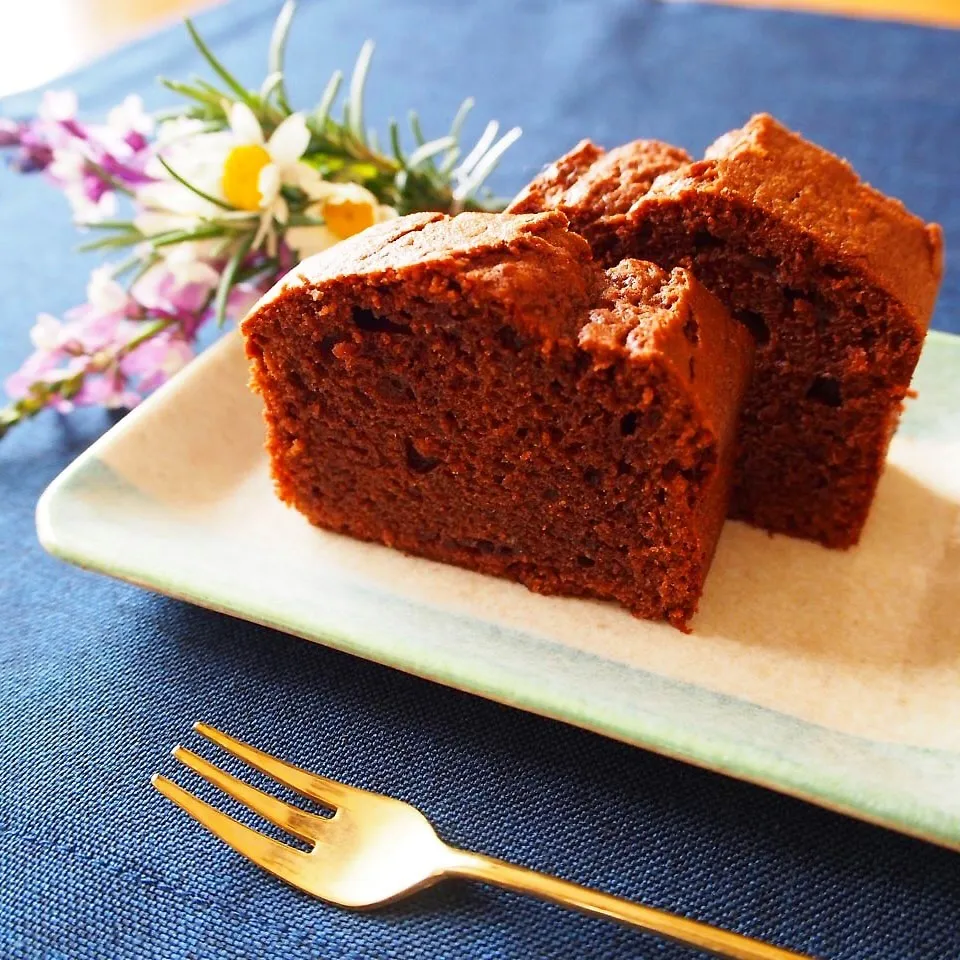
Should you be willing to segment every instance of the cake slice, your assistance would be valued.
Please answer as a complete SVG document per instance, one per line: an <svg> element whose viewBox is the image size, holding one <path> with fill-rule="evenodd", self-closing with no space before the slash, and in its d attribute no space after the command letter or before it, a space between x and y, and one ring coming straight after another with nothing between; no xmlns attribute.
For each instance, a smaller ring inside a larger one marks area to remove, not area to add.
<svg viewBox="0 0 960 960"><path fill-rule="evenodd" d="M573 230L586 238L598 260L611 259L606 255L616 243L616 232L632 205L647 192L657 177L691 161L691 157L682 149L654 140L638 140L607 151L584 139L569 152L549 166L514 198L506 212L529 213L558 210L566 215Z"/></svg>
<svg viewBox="0 0 960 960"><path fill-rule="evenodd" d="M301 264L265 298L242 325L255 386L266 405L267 444L278 494L316 525L429 558L520 581L537 592L615 599L639 616L666 619L682 629L693 615L727 509L737 416L752 360L751 338L687 272L629 260L606 273L593 262L586 241L568 230L563 215L508 216L415 214L376 226Z"/></svg>
<svg viewBox="0 0 960 960"><path fill-rule="evenodd" d="M656 179L623 216L611 220L602 202L595 205L594 227L582 226L585 211L576 221L601 260L609 265L628 257L643 257L666 267L687 266L751 332L757 345L756 372L744 404L731 514L772 531L813 539L831 547L851 547L860 537L930 320L942 272L941 230L912 215L898 202L862 183L847 163L783 127L768 115L757 115L744 127L720 138L701 161L678 167ZM573 179L563 185L566 196L578 188ZM544 209L556 205L546 190ZM589 168L579 174L588 181L593 175Z"/></svg>

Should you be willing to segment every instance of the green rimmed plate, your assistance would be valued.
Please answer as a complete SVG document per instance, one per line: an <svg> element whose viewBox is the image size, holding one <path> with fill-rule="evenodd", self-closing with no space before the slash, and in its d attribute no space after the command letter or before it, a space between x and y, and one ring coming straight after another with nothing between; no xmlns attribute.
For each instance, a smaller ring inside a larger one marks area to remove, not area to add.
<svg viewBox="0 0 960 960"><path fill-rule="evenodd" d="M931 334L915 379L920 398L911 403L898 434L862 544L842 553L728 523L691 636L634 618L610 604L536 596L519 586L316 530L273 497L262 442L259 402L246 389L246 365L238 336L228 336L75 461L47 490L37 508L42 545L63 559L173 596L283 630L477 694L580 726L960 849L960 376L960 338Z"/></svg>

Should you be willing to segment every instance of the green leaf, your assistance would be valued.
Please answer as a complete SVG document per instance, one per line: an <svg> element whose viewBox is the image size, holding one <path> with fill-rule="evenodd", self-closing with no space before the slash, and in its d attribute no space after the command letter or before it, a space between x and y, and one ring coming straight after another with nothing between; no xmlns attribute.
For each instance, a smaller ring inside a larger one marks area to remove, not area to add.
<svg viewBox="0 0 960 960"><path fill-rule="evenodd" d="M467 177L454 191L455 199L462 200L474 193L494 170L503 154L521 135L521 128L515 126L503 136L497 143L484 153Z"/></svg>
<svg viewBox="0 0 960 960"><path fill-rule="evenodd" d="M487 125L478 141L462 162L459 169L463 176L468 175L494 142L499 128L498 121L492 120Z"/></svg>
<svg viewBox="0 0 960 960"><path fill-rule="evenodd" d="M224 322L228 298L236 276L244 258L250 250L254 237L252 233L246 236L239 242L237 247L224 269L218 285L214 302L214 313L216 325L221 328Z"/></svg>
<svg viewBox="0 0 960 960"><path fill-rule="evenodd" d="M396 120L391 118L389 122L389 135L394 157L401 165L405 164L405 159L400 140L399 126Z"/></svg>
<svg viewBox="0 0 960 960"><path fill-rule="evenodd" d="M138 231L127 234L112 234L80 245L76 248L80 252L121 248L136 245L146 238Z"/></svg>
<svg viewBox="0 0 960 960"><path fill-rule="evenodd" d="M381 171L374 163L354 162L344 166L343 171L350 179L360 181L365 181L373 179L380 175Z"/></svg>
<svg viewBox="0 0 960 960"><path fill-rule="evenodd" d="M265 102L282 88L284 80L282 72L274 72L267 75L260 88L259 95L260 99Z"/></svg>
<svg viewBox="0 0 960 960"><path fill-rule="evenodd" d="M437 154L454 147L456 142L454 138L450 136L446 136L421 144L409 157L406 164L410 169L415 169L428 160Z"/></svg>
<svg viewBox="0 0 960 960"><path fill-rule="evenodd" d="M184 22L192 40L200 53L211 68L232 91L244 102L250 103L250 94L226 68L212 52L200 36L189 17Z"/></svg>
<svg viewBox="0 0 960 960"><path fill-rule="evenodd" d="M236 282L243 282L257 276L274 272L278 269L279 263L277 259L270 258L239 270L236 276Z"/></svg>
<svg viewBox="0 0 960 960"><path fill-rule="evenodd" d="M323 226L325 222L323 218L311 216L304 214L292 214L287 221L287 225L293 227L302 227Z"/></svg>
<svg viewBox="0 0 960 960"><path fill-rule="evenodd" d="M419 117L416 111L411 109L408 114L409 124L418 146L422 146L426 141L420 125Z"/></svg>
<svg viewBox="0 0 960 960"><path fill-rule="evenodd" d="M128 231L135 230L134 221L130 220L101 220L97 221L79 221L74 225L88 229L124 230Z"/></svg>
<svg viewBox="0 0 960 960"><path fill-rule="evenodd" d="M134 337L127 341L118 352L117 359L127 355L171 325L174 321L168 317L162 319L158 319L144 325L143 329Z"/></svg>
<svg viewBox="0 0 960 960"><path fill-rule="evenodd" d="M468 115L472 109L475 102L472 97L467 97L461 104L452 122L449 135L458 141L463 126Z"/></svg>
<svg viewBox="0 0 960 960"><path fill-rule="evenodd" d="M201 78L194 78L195 85L199 88L211 98L216 100L217 108L226 116L228 112L228 108L224 106L224 102L231 99L229 94ZM256 108L259 101L250 91L246 91L246 101L252 108Z"/></svg>
<svg viewBox="0 0 960 960"><path fill-rule="evenodd" d="M238 208L212 195L207 193L187 180L173 169L165 159L158 152L157 158L160 163L173 179L180 183L196 195L210 203L222 209L233 211Z"/></svg>
<svg viewBox="0 0 960 960"><path fill-rule="evenodd" d="M438 174L445 180L450 176L457 163L460 156L460 150L457 148L452 148L447 154L443 161L438 168Z"/></svg>
<svg viewBox="0 0 960 960"><path fill-rule="evenodd" d="M139 254L135 254L117 264L111 266L111 276L116 279L128 272L135 267L142 267L143 259Z"/></svg>
<svg viewBox="0 0 960 960"><path fill-rule="evenodd" d="M277 102L281 109L288 113L292 112L287 97L283 75L286 44L296 7L295 0L286 0L277 18L271 38L268 53L268 69L271 74L279 75L280 79L275 87L277 95Z"/></svg>
<svg viewBox="0 0 960 960"><path fill-rule="evenodd" d="M319 172L326 174L334 173L343 169L347 163L347 159L343 157L330 155L325 153L318 153L303 157L302 161L315 169Z"/></svg>
<svg viewBox="0 0 960 960"><path fill-rule="evenodd" d="M350 84L349 96L348 127L352 135L361 143L365 143L364 132L364 89L369 68L374 49L374 43L370 40L366 40L362 46L355 65Z"/></svg>
<svg viewBox="0 0 960 960"><path fill-rule="evenodd" d="M228 231L225 224L211 224L205 227L200 227L193 230L179 230L148 237L142 238L154 248L174 245L183 242L205 239L210 239L222 236Z"/></svg>
<svg viewBox="0 0 960 960"><path fill-rule="evenodd" d="M280 194L288 203L293 210L307 205L309 199L307 193L301 188L291 184L282 184L280 188Z"/></svg>
<svg viewBox="0 0 960 960"><path fill-rule="evenodd" d="M173 92L207 106L221 109L222 94L215 97L198 86L189 84L163 77L158 78L160 84ZM171 111L175 117L183 112L175 108L176 112Z"/></svg>
<svg viewBox="0 0 960 960"><path fill-rule="evenodd" d="M336 70L328 82L321 97L320 102L312 115L312 120L321 131L327 120L334 100L342 84L343 78L342 71Z"/></svg>
<svg viewBox="0 0 960 960"><path fill-rule="evenodd" d="M0 439L14 426L23 419L16 403L11 403L0 409Z"/></svg>
<svg viewBox="0 0 960 960"><path fill-rule="evenodd" d="M153 253L143 258L138 268L128 280L127 285L128 290L132 288L160 259L159 255Z"/></svg>
<svg viewBox="0 0 960 960"><path fill-rule="evenodd" d="M221 227L210 227L189 231L185 230L166 235L148 238L149 242L154 249L198 240L213 239L226 235L226 231Z"/></svg>

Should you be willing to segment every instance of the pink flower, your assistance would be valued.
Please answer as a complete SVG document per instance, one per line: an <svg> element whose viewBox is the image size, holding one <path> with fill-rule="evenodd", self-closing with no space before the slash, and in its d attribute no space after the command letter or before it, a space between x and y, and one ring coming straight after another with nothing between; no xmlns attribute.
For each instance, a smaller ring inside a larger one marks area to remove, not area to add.
<svg viewBox="0 0 960 960"><path fill-rule="evenodd" d="M116 197L109 184L97 173L90 169L84 149L78 146L71 145L63 148L55 148L46 171L51 180L64 192L74 213L75 220L82 223L90 223L109 218L115 214L117 207Z"/></svg>
<svg viewBox="0 0 960 960"><path fill-rule="evenodd" d="M105 125L85 125L76 118L77 96L69 91L48 91L44 96L37 119L20 131L21 148L29 148L28 160L32 163L31 169L44 168L52 180L64 191L79 222L95 222L112 215L116 207L115 183L131 188L151 181L145 169L152 153L148 138L153 129L153 120L144 110L139 97L129 97L111 112Z"/></svg>
<svg viewBox="0 0 960 960"><path fill-rule="evenodd" d="M66 311L63 324L42 314L30 335L39 349L55 349L75 355L91 354L108 349L122 339L129 324L128 319L138 311L138 306L125 290L114 280L109 265L93 270L87 288L87 302Z"/></svg>
<svg viewBox="0 0 960 960"><path fill-rule="evenodd" d="M142 99L135 95L128 95L121 104L113 108L108 114L106 128L128 148L131 155L141 153L148 145L150 136L154 133L155 123L152 116L144 110Z"/></svg>
<svg viewBox="0 0 960 960"><path fill-rule="evenodd" d="M63 358L56 353L37 350L26 359L20 369L6 379L4 385L7 394L14 399L19 399L28 395L31 385L37 381L42 381L59 366Z"/></svg>
<svg viewBox="0 0 960 960"><path fill-rule="evenodd" d="M127 388L123 375L118 371L98 376L87 375L80 389L73 399L73 404L79 406L103 406L109 409L128 409L137 405L143 398L135 391Z"/></svg>
<svg viewBox="0 0 960 960"><path fill-rule="evenodd" d="M87 125L77 119L78 97L71 91L47 91L42 99L37 118L23 123L4 119L0 120L0 147L20 147L12 163L22 172L46 170L53 181L65 191L78 220L89 222L111 215L115 206L113 195L115 182L130 187L151 182L146 167L153 152L149 139L154 129L154 122L138 97L130 96L111 111L106 124Z"/></svg>
<svg viewBox="0 0 960 960"><path fill-rule="evenodd" d="M219 272L203 260L194 260L182 255L191 252L175 245L168 256L145 273L135 284L132 292L137 302L150 310L180 317L188 327L195 329L201 319L199 315L215 290L219 282Z"/></svg>
<svg viewBox="0 0 960 960"><path fill-rule="evenodd" d="M102 313L126 315L136 308L136 302L128 292L115 279L113 268L108 264L92 270L86 289L89 306Z"/></svg>
<svg viewBox="0 0 960 960"><path fill-rule="evenodd" d="M128 381L136 381L137 391L141 396L151 392L168 380L188 363L194 357L194 349L174 327L169 327L145 342L123 357L120 363L119 369Z"/></svg>
<svg viewBox="0 0 960 960"><path fill-rule="evenodd" d="M47 314L40 314L31 332L31 340L35 349L20 369L6 381L5 387L11 398L18 399L47 390L53 382L80 377L79 390L71 399L60 392L50 392L46 399L47 404L63 412L84 404L124 405L135 396L127 387L126 376L121 369L119 359L124 345L140 333L141 327L132 317L141 309L113 278L109 266L93 271L87 289L88 301L67 311L62 321Z"/></svg>

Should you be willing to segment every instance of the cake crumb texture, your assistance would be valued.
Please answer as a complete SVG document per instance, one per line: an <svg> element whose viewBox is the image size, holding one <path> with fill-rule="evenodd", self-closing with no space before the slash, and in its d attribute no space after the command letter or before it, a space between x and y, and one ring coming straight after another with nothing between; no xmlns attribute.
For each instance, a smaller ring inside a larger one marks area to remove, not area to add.
<svg viewBox="0 0 960 960"><path fill-rule="evenodd" d="M943 270L942 234L938 225L924 223L901 204L860 181L849 164L762 114L717 140L700 161L677 164L654 178L624 214L611 218L603 203L578 210L572 225L588 239L597 258L609 267L626 258L643 258L668 268L688 267L751 333L756 345L756 371L744 402L730 515L772 531L808 538L832 547L852 547L860 538L933 310ZM564 177L561 196L577 195L577 176L588 178L599 158L584 156L578 172ZM556 191L527 191L527 207L556 206Z"/></svg>
<svg viewBox="0 0 960 960"><path fill-rule="evenodd" d="M744 330L689 272L629 259L607 272L595 263L585 240L568 229L562 212L530 215L413 215L382 224L303 263L268 295L242 325L254 384L264 400L268 448L278 495L320 527L520 582L538 592L616 600L639 616L666 620L684 630L694 613L728 506L739 408L752 365L753 343Z"/></svg>

